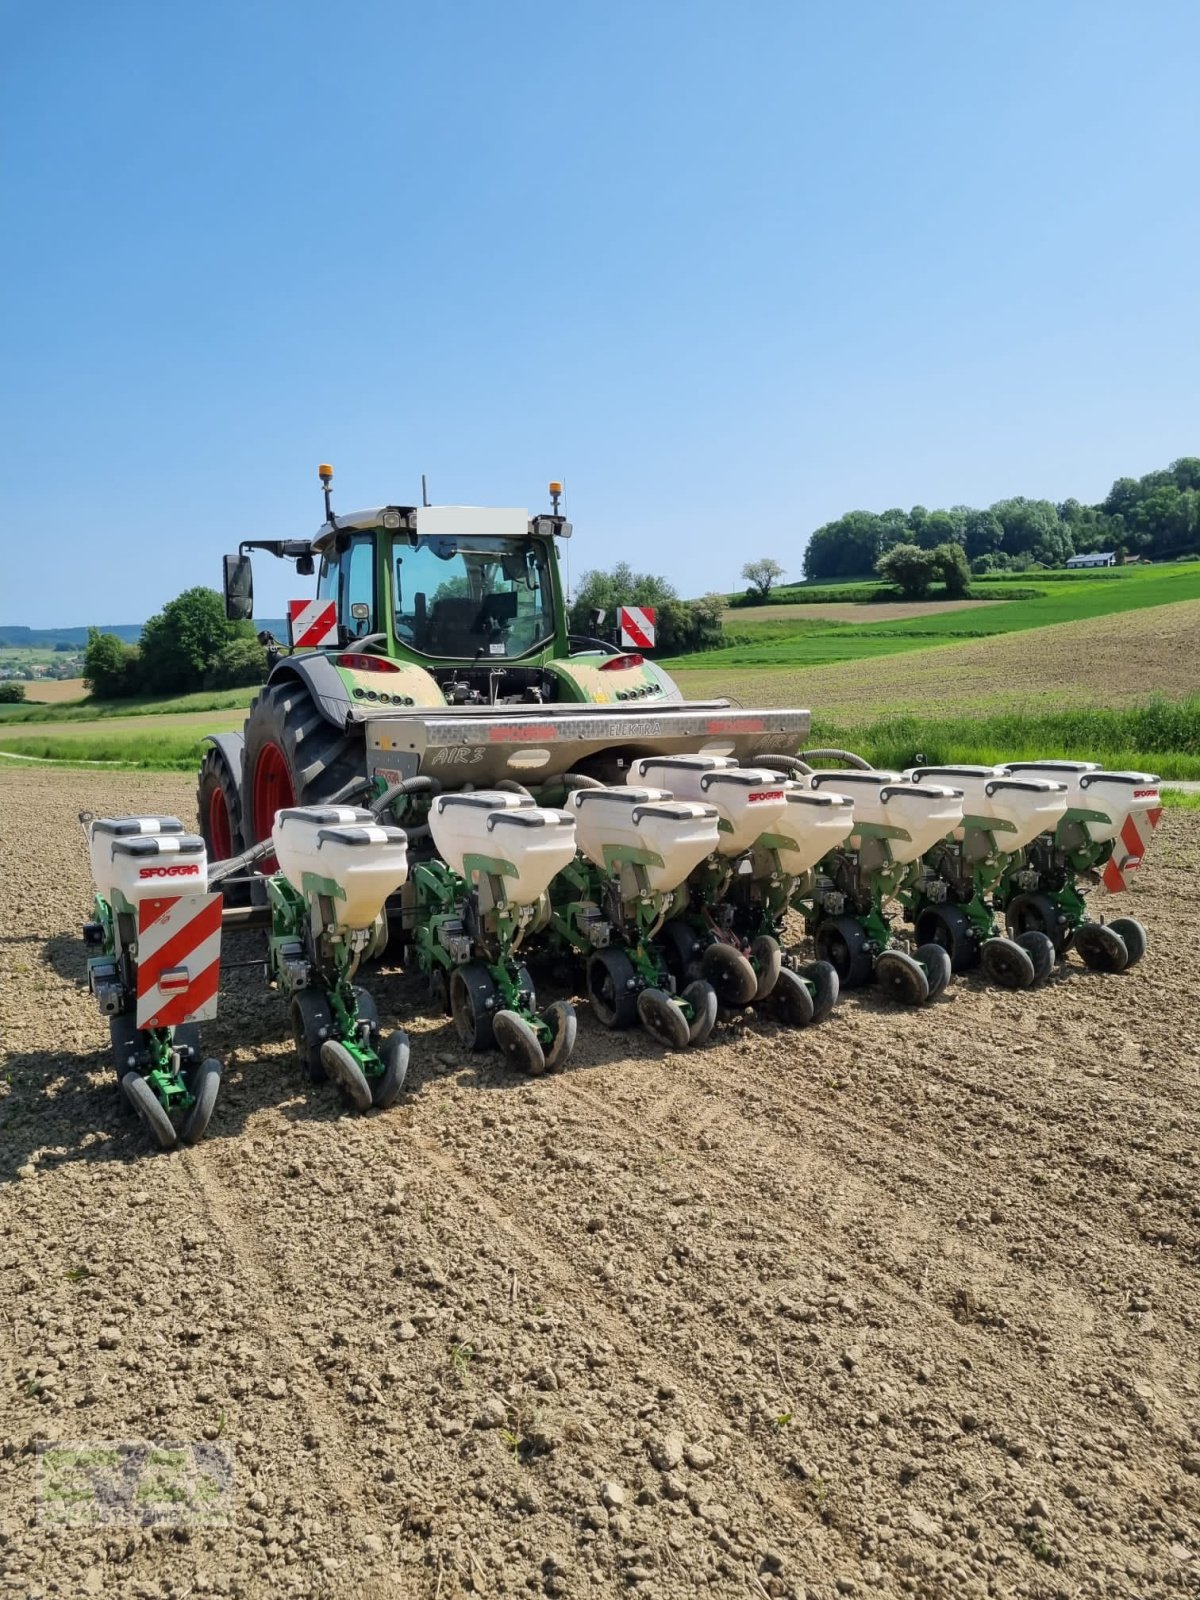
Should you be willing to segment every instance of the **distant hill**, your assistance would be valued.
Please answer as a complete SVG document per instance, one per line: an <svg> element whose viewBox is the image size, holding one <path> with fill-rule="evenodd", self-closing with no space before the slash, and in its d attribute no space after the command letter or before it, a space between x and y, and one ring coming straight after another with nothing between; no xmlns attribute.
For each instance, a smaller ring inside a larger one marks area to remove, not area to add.
<svg viewBox="0 0 1200 1600"><path fill-rule="evenodd" d="M86 645L89 630L88 626L35 629L20 625L0 626L0 646L51 649L60 643L81 648ZM119 625L98 625L100 632L114 634L126 643L136 643L140 637L143 624L123 624ZM255 626L260 631L270 631L281 640L286 638L287 622L280 618L256 619Z"/></svg>

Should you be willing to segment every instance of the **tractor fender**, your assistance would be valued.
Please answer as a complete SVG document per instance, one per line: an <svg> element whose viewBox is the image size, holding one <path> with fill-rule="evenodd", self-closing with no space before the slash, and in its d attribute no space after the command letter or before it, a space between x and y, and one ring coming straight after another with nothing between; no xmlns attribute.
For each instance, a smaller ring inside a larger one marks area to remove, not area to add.
<svg viewBox="0 0 1200 1600"><path fill-rule="evenodd" d="M284 682L289 679L298 679L307 687L322 717L340 730L344 730L351 716L352 705L348 690L340 674L329 657L320 652L283 658L267 678L268 685Z"/></svg>
<svg viewBox="0 0 1200 1600"><path fill-rule="evenodd" d="M237 732L204 735L204 742L213 747L222 763L226 766L231 777L236 791L240 794L243 776L243 763L244 739L242 734Z"/></svg>

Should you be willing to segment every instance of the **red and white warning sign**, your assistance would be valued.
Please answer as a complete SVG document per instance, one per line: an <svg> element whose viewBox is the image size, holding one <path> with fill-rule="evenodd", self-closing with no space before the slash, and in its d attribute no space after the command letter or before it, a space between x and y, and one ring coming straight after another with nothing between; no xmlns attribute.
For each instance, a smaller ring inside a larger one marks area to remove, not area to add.
<svg viewBox="0 0 1200 1600"><path fill-rule="evenodd" d="M293 600L288 602L290 641L295 649L319 648L338 644L336 604L333 600Z"/></svg>
<svg viewBox="0 0 1200 1600"><path fill-rule="evenodd" d="M621 646L627 649L653 649L655 644L656 618L656 608L645 606L623 606L618 608L618 620Z"/></svg>
<svg viewBox="0 0 1200 1600"><path fill-rule="evenodd" d="M137 1024L139 1028L161 1027L208 1019L216 1015L219 978L222 908L222 893L213 893L142 899L138 905Z"/></svg>
<svg viewBox="0 0 1200 1600"><path fill-rule="evenodd" d="M1139 866L1149 845L1153 831L1157 827L1162 815L1162 808L1160 804L1146 810L1129 812L1114 843L1113 853L1102 870L1101 879L1104 888L1110 893L1119 893L1129 888L1124 874Z"/></svg>

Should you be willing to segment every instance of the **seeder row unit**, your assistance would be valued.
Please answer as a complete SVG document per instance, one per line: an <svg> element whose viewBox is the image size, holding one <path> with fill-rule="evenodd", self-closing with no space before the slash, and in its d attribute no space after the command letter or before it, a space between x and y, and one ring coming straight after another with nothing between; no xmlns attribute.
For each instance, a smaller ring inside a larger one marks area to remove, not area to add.
<svg viewBox="0 0 1200 1600"><path fill-rule="evenodd" d="M109 1023L114 1063L122 1090L162 1148L201 1138L215 1109L222 1068L199 1050L198 1027L217 1013L222 924L263 930L267 982L288 1001L295 1047L311 1082L333 1080L356 1109L394 1106L405 1085L411 1047L402 1027L385 1032L362 973L394 950L405 970L422 973L435 1008L449 1011L459 1040L468 1051L498 1050L532 1076L565 1064L576 1044L577 1014L565 998L540 1006L531 972L549 960L573 970L597 1020L612 1030L640 1026L669 1050L704 1043L720 1022L752 1008L798 1028L828 1018L843 990L874 982L884 995L911 1006L937 997L956 974L978 967L987 979L1013 989L1045 982L1072 947L1092 970L1118 972L1141 960L1147 936L1135 919L1092 920L1085 897L1096 887L1119 893L1161 814L1157 778L1062 761L876 771L854 756L815 771L803 758L765 755L744 766L725 754L638 756L615 785L570 772L536 794L515 783L446 792L426 776L360 795L368 805L289 806L277 811L269 840L210 870L203 843L173 817L84 818L96 891L94 919L84 929L91 991ZM253 865L251 907L225 906L222 892ZM798 912L812 946L792 938Z"/></svg>

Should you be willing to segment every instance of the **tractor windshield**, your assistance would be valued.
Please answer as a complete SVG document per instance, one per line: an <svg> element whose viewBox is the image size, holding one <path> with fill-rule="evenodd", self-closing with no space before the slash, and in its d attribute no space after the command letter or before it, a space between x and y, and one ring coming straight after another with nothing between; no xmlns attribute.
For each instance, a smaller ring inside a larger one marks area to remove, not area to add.
<svg viewBox="0 0 1200 1600"><path fill-rule="evenodd" d="M437 536L421 538L414 535L397 538L393 543L395 629L399 643L427 656L458 660L517 658L546 643L555 632L553 593L544 546L535 539L516 540L497 536Z"/></svg>

